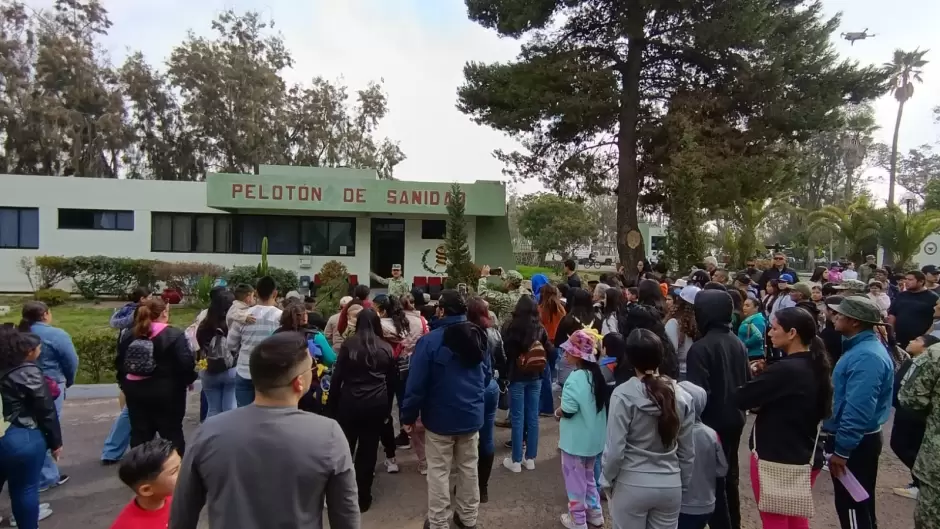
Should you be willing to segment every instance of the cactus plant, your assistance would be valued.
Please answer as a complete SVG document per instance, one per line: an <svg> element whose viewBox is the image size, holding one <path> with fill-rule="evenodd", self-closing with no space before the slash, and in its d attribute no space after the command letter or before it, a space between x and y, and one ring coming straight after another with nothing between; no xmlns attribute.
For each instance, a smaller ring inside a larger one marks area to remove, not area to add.
<svg viewBox="0 0 940 529"><path fill-rule="evenodd" d="M268 261L267 257L268 253L268 237L263 237L261 244L261 263L259 264L257 269L258 277L264 277L268 275Z"/></svg>

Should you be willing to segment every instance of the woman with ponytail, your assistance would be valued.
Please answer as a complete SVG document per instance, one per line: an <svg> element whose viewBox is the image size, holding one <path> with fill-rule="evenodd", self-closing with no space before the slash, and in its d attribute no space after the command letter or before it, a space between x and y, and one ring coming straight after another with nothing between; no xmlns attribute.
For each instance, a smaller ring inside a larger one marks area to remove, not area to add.
<svg viewBox="0 0 940 529"><path fill-rule="evenodd" d="M185 447L182 424L186 409L187 388L196 378L194 356L184 332L168 325L169 307L159 298L152 298L142 302L135 313L133 326L119 344L115 367L118 383L125 395L131 427L131 448L154 439L158 433L161 438L171 441L182 456Z"/></svg>
<svg viewBox="0 0 940 529"><path fill-rule="evenodd" d="M743 410L757 410L757 415L749 442L751 450L751 479L756 499L760 500L759 460L792 465L805 465L812 462L811 480L813 484L823 464L822 450L818 448L820 423L831 414L833 388L831 383L829 358L822 341L817 335L816 319L806 310L797 306L774 311L769 334L773 346L785 355L779 360L765 366L764 362L756 362L752 369L757 375L738 390L736 397L738 406ZM760 512L763 528L768 529L787 527L793 529L809 529L809 519L766 512Z"/></svg>
<svg viewBox="0 0 940 529"><path fill-rule="evenodd" d="M614 529L671 529L677 527L682 499L682 490L690 484L694 455L693 432L695 413L691 396L679 387L674 380L659 373L664 357L663 342L655 332L645 329L635 329L627 338L626 355L637 376L616 387L611 395L606 444L602 460L603 485L610 489L610 509Z"/></svg>

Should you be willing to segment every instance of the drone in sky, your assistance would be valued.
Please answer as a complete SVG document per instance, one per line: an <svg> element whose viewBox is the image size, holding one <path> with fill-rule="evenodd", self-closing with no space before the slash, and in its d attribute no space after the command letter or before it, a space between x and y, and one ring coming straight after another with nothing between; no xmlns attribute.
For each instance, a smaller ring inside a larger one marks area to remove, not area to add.
<svg viewBox="0 0 940 529"><path fill-rule="evenodd" d="M858 40L864 40L871 37L875 37L877 34L867 34L868 28L863 31L859 32L844 32L839 35L843 38L848 41L854 46L854 42Z"/></svg>

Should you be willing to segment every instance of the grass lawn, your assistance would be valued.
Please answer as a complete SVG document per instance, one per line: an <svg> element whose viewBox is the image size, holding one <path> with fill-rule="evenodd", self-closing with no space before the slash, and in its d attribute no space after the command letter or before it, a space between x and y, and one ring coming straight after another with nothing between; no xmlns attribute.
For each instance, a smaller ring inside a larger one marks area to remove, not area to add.
<svg viewBox="0 0 940 529"><path fill-rule="evenodd" d="M52 325L61 328L74 337L90 330L109 330L109 319L114 310L124 304L119 302L104 302L97 304L82 302L71 302L63 305L51 308L52 318ZM170 306L170 323L179 328L184 329L192 323L200 310L196 308L185 306ZM8 315L0 317L0 323L19 323L22 305L27 298L19 297L0 297L0 305L10 306L11 310ZM80 368L76 379L76 383L93 383L92 378L86 370ZM113 382L113 375L106 375L102 377L102 382ZM80 365L83 352L79 349Z"/></svg>

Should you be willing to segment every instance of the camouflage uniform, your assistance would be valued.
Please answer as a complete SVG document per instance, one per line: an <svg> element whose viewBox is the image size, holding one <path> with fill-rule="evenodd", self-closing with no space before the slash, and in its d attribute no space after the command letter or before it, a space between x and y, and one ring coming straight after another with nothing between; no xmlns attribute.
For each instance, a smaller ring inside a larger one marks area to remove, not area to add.
<svg viewBox="0 0 940 529"><path fill-rule="evenodd" d="M940 343L931 347L914 360L914 364L910 368L915 374L904 382L899 393L900 404L906 408L927 413L926 431L912 472L921 482L914 517L914 529L940 529L940 383Z"/></svg>
<svg viewBox="0 0 940 529"><path fill-rule="evenodd" d="M514 283L520 285L516 288L506 293L491 289L488 283L489 277L482 277L478 283L478 294L490 304L490 308L502 323L508 322L515 307L522 295L529 294L521 285L522 280L522 276L518 271L509 270L504 277L506 283Z"/></svg>
<svg viewBox="0 0 940 529"><path fill-rule="evenodd" d="M410 285L405 281L404 277L400 277L396 278L392 277L387 278L383 278L374 275L373 278L378 282L384 285L387 285L388 295L401 298L400 297L408 293L410 293L411 289Z"/></svg>

